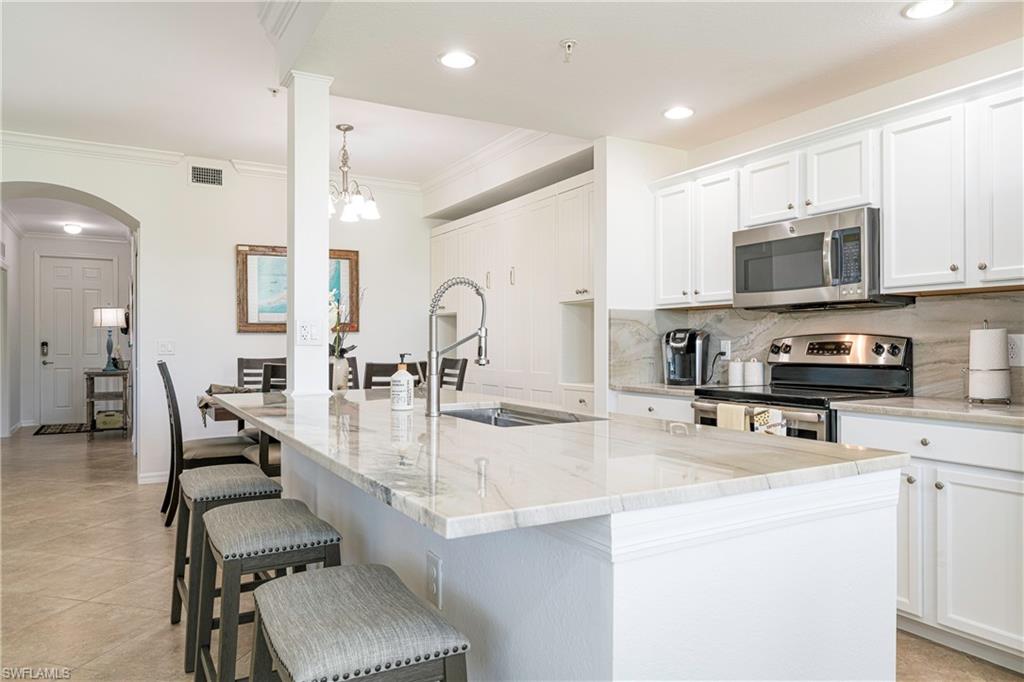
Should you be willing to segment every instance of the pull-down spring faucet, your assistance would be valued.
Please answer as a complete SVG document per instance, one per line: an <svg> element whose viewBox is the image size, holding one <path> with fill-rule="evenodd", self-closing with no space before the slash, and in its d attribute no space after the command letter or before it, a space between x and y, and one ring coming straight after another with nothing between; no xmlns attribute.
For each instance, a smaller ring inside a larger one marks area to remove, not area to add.
<svg viewBox="0 0 1024 682"><path fill-rule="evenodd" d="M478 339L477 357L475 363L480 366L485 366L490 363L487 354L486 298L482 287L474 281L465 277L453 277L441 284L433 295L429 311L429 340L427 380L427 399L426 416L431 417L440 417L440 357L474 338ZM446 292L456 286L465 286L474 290L481 300L481 315L479 328L475 331L445 348L438 350L438 318L437 311L440 303Z"/></svg>

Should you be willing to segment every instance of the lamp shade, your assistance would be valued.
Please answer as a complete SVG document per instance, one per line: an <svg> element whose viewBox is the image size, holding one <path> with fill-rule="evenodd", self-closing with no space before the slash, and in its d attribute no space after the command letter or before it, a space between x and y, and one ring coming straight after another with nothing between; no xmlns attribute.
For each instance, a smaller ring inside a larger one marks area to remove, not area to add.
<svg viewBox="0 0 1024 682"><path fill-rule="evenodd" d="M125 312L124 308L93 308L93 327L120 327L124 325Z"/></svg>

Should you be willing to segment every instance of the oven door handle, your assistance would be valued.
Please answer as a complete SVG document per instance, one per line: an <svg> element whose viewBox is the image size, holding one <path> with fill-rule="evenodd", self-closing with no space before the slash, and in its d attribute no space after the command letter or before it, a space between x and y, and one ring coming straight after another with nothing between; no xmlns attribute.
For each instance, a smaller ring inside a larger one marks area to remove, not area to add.
<svg viewBox="0 0 1024 682"><path fill-rule="evenodd" d="M823 421L823 416L815 412L796 411L781 409L781 414L786 421L820 423ZM701 410L717 411L717 403L713 403L699 400L695 400L690 404L694 409ZM764 405L757 405L755 406L745 406L745 411L748 416L752 416L756 410L769 409L779 409Z"/></svg>

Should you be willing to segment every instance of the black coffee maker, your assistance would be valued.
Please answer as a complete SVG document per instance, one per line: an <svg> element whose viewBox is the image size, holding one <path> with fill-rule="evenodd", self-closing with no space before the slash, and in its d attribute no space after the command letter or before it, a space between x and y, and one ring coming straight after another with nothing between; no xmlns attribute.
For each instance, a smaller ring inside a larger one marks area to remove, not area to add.
<svg viewBox="0 0 1024 682"><path fill-rule="evenodd" d="M708 361L709 336L707 332L699 329L676 329L666 333L663 338L663 353L666 385L699 386L704 384Z"/></svg>

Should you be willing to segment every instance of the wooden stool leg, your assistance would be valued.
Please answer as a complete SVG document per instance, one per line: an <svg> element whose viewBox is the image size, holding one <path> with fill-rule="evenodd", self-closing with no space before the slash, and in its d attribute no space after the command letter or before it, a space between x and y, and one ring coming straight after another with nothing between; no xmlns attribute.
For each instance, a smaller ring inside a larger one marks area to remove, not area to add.
<svg viewBox="0 0 1024 682"><path fill-rule="evenodd" d="M202 654L204 650L209 651L211 645L214 607L214 596L217 570L217 563L208 541L204 536L201 546L193 549L193 555L190 562L194 568L197 563L201 565L200 574L197 645L194 652L195 682L207 682Z"/></svg>
<svg viewBox="0 0 1024 682"><path fill-rule="evenodd" d="M254 621L254 637L252 651L250 655L250 661L249 682L271 682L274 678L272 671L272 658L262 625L260 613L258 605L255 610Z"/></svg>
<svg viewBox="0 0 1024 682"><path fill-rule="evenodd" d="M188 604L187 609L185 659L184 668L185 672L193 672L194 668L198 626L198 606L200 597L201 565L200 557L202 553L205 532L204 515L207 510L207 505L200 501L193 501L192 520L189 536L190 551L193 558L188 572L187 591ZM182 514L186 513L187 505L182 500Z"/></svg>
<svg viewBox="0 0 1024 682"><path fill-rule="evenodd" d="M224 560L222 568L220 609L218 682L234 682L237 647L241 578L241 560Z"/></svg>
<svg viewBox="0 0 1024 682"><path fill-rule="evenodd" d="M467 682L467 675L465 653L457 656L452 656L444 658L444 682Z"/></svg>
<svg viewBox="0 0 1024 682"><path fill-rule="evenodd" d="M341 566L340 549L340 543L333 543L325 547L325 556L324 567Z"/></svg>
<svg viewBox="0 0 1024 682"><path fill-rule="evenodd" d="M171 623L176 624L180 621L182 606L182 598L178 588L179 579L184 581L188 539L188 530L190 526L190 511L187 504L182 504L182 509L177 521L172 583ZM188 615L192 616L195 612L190 605ZM191 586L188 592L191 598L192 591Z"/></svg>

